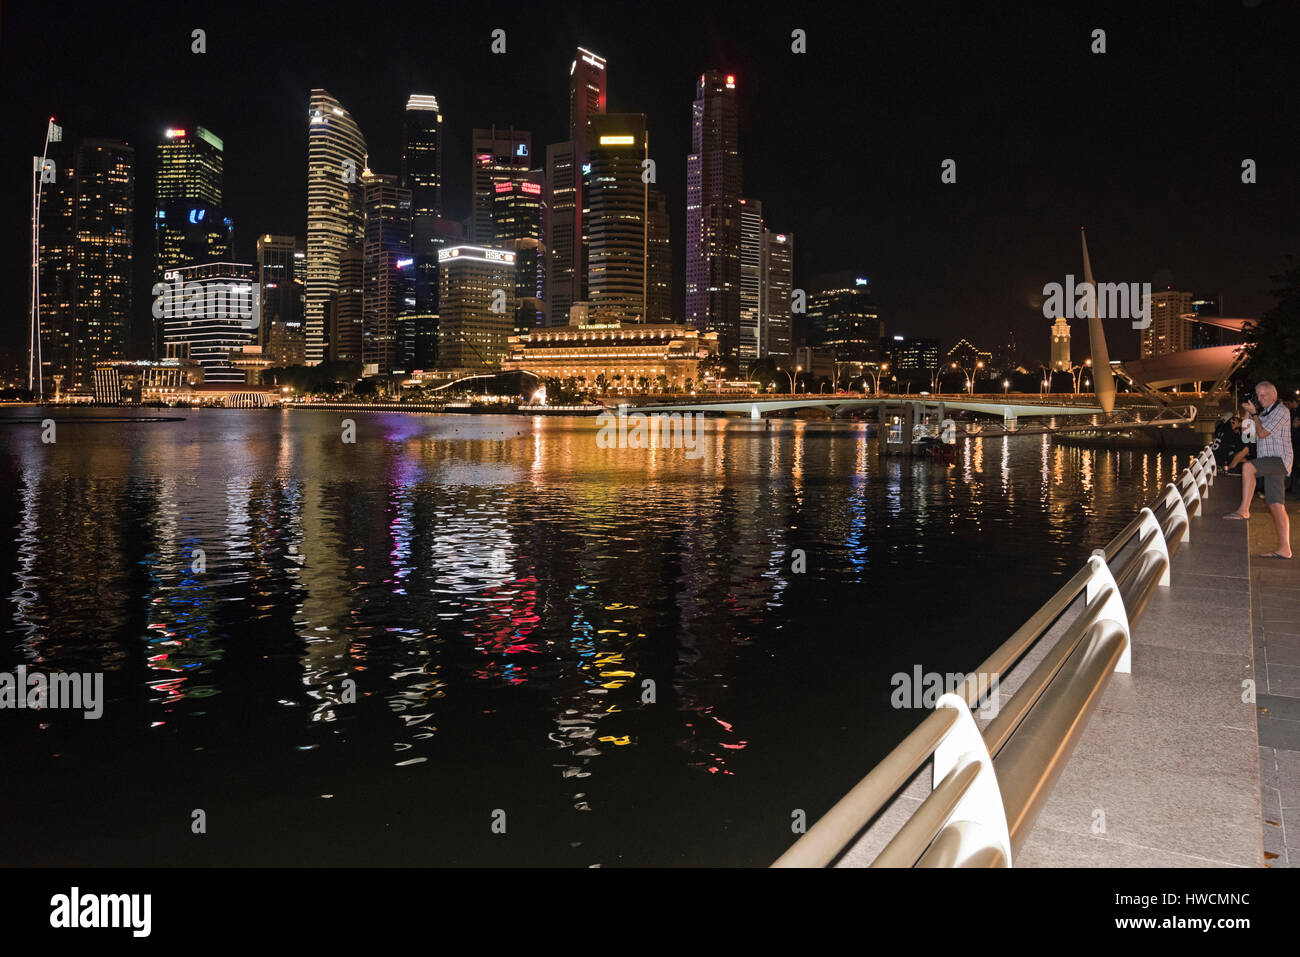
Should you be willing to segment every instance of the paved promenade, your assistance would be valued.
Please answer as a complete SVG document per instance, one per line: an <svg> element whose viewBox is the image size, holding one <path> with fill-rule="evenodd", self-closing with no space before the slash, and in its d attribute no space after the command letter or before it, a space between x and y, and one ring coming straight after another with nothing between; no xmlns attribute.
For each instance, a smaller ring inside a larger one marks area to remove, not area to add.
<svg viewBox="0 0 1300 957"><path fill-rule="evenodd" d="M1300 565L1250 558L1265 550L1258 532L1272 525L1262 507L1250 523L1226 521L1221 516L1239 504L1240 478L1219 475L1209 490L1202 514L1191 519L1190 537L1173 558L1170 587L1157 588L1133 631L1131 674L1113 675L1075 750L1014 863L1018 867L1256 867L1300 860ZM929 762L841 860L839 866L864 866L929 793ZM1080 599L999 687L1005 702L1082 608Z"/></svg>
<svg viewBox="0 0 1300 957"><path fill-rule="evenodd" d="M1273 867L1300 867L1300 558L1289 563L1255 558L1276 548L1274 525L1261 499L1257 499L1249 526L1252 629L1256 682L1265 866ZM1292 526L1293 550L1300 541L1300 503L1293 499L1286 503ZM1239 491L1239 479L1227 477L1218 481Z"/></svg>
<svg viewBox="0 0 1300 957"><path fill-rule="evenodd" d="M1240 478L1218 475L1200 516L1191 519L1190 537L1173 558L1170 587L1156 590L1133 632L1132 674L1113 676L1094 715L1015 864L1019 866L1261 866L1264 862L1262 839L1260 741L1250 683L1256 678L1252 639L1252 569L1245 522L1224 521L1221 516L1239 504Z"/></svg>

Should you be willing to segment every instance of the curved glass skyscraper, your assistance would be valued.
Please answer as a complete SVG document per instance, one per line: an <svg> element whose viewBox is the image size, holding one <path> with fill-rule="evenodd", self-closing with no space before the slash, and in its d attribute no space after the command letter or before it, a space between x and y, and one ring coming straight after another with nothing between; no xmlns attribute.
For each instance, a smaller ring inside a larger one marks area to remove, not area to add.
<svg viewBox="0 0 1300 957"><path fill-rule="evenodd" d="M304 292L307 363L317 364L328 355L329 338L325 325L326 309L331 296L338 290L340 257L347 248L361 246L363 238L363 199L361 181L367 150L366 142L357 124L337 100L324 90L314 89L310 97L308 139L307 237L306 275Z"/></svg>

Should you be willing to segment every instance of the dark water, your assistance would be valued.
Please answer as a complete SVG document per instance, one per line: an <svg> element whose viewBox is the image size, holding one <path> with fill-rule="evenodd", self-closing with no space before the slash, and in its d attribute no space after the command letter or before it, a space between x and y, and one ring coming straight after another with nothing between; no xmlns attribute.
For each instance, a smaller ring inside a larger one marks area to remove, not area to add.
<svg viewBox="0 0 1300 957"><path fill-rule="evenodd" d="M105 671L105 715L96 722L66 711L0 710L0 813L4 864L766 865L788 845L794 808L815 820L920 718L890 707L891 674L972 669L1168 481L1187 456L1064 449L1039 436L970 441L954 463L877 461L874 442L852 423L709 421L707 452L598 448L596 420L228 410L187 411L183 422L62 422L54 444L43 444L35 410L0 411L0 522L13 543L1 550L0 670ZM340 419L356 419L357 443L341 442ZM207 834L190 833L193 810L206 812ZM206 569L192 571L192 549L204 549ZM344 678L355 681L356 703L344 703ZM491 831L495 811L504 811L505 834ZM807 571L791 571L799 548Z"/></svg>

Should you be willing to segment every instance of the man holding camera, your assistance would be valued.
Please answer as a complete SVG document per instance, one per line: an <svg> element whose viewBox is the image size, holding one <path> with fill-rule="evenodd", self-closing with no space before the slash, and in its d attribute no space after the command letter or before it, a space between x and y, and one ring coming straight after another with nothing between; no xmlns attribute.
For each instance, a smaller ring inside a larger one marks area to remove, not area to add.
<svg viewBox="0 0 1300 957"><path fill-rule="evenodd" d="M1238 510L1223 517L1232 520L1248 520L1258 477L1263 480L1266 502L1274 520L1279 540L1278 548L1263 558L1290 560L1292 555L1289 539L1289 520L1285 506L1285 483L1293 463L1290 412L1280 401L1277 389L1270 382L1262 381L1256 387L1257 403L1243 402L1243 412L1249 415L1257 440L1256 458L1242 463L1243 487L1242 501Z"/></svg>

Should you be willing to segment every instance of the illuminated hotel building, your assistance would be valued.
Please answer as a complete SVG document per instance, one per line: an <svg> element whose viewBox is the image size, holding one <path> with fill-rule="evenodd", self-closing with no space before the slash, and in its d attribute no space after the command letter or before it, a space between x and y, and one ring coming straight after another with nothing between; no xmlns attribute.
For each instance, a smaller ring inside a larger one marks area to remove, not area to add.
<svg viewBox="0 0 1300 957"><path fill-rule="evenodd" d="M643 180L643 163L647 156L647 139L644 114L605 114L591 117L590 171L584 176L583 232L587 255L587 299L593 312L609 320L629 322L646 320L647 185Z"/></svg>
<svg viewBox="0 0 1300 957"><path fill-rule="evenodd" d="M256 319L260 294L257 269L254 265L223 262L181 267L164 273L164 282L172 289L179 289L181 294L165 293L164 316L161 321L164 333L164 358L194 362L203 367L203 380L207 383L244 383L246 374L231 365L231 353L256 344Z"/></svg>
<svg viewBox="0 0 1300 957"><path fill-rule="evenodd" d="M411 192L398 186L396 176L376 174L368 170L362 176L364 195L364 248L363 303L365 339L363 350L363 364L374 374L385 375L397 369L405 369L405 363L399 355L398 318L402 312L415 309L414 293L411 287Z"/></svg>
<svg viewBox="0 0 1300 957"><path fill-rule="evenodd" d="M339 287L339 264L342 251L363 241L363 215L361 177L365 166L366 142L357 124L337 100L324 90L316 89L311 92L308 133L307 231L306 277L304 294L307 362L312 365L325 359L329 342L325 326L326 308L331 296Z"/></svg>
<svg viewBox="0 0 1300 957"><path fill-rule="evenodd" d="M469 240L480 245L491 245L494 236L493 205L496 184L503 182L511 182L531 169L531 133L509 127L493 127L472 130L472 164L471 169L472 203Z"/></svg>
<svg viewBox="0 0 1300 957"><path fill-rule="evenodd" d="M738 146L738 118L735 76L711 70L699 76L692 113L692 152L687 159L686 281L685 302L686 320L703 331L718 332L722 355L736 355L739 346L741 259L740 197L742 185L741 161Z"/></svg>
<svg viewBox="0 0 1300 957"><path fill-rule="evenodd" d="M52 376L62 376L61 389L89 390L93 385L94 369L97 362L123 358L128 343L132 310L132 284L134 193L134 149L120 141L67 137L51 144L48 157L54 164L54 181L44 184L40 213L39 284L41 328L41 377L52 390Z"/></svg>
<svg viewBox="0 0 1300 957"><path fill-rule="evenodd" d="M495 185L493 247L513 251L516 255L514 331L523 332L548 324L546 298L546 251L544 243L545 207L543 177L539 169Z"/></svg>
<svg viewBox="0 0 1300 957"><path fill-rule="evenodd" d="M508 354L502 363L502 371L528 371L544 378L571 380L579 387L661 391L665 386L685 390L700 382L699 362L706 357L717 353L717 335L712 333L701 333L689 324L597 323L539 330L510 338Z"/></svg>
<svg viewBox="0 0 1300 957"><path fill-rule="evenodd" d="M445 247L439 253L440 299L441 306L438 329L438 367L442 369L494 369L506 351L508 339L513 331L515 275L515 252L471 245Z"/></svg>
<svg viewBox="0 0 1300 957"><path fill-rule="evenodd" d="M155 281L161 281L165 272L178 267L229 260L233 252L233 226L223 207L223 141L205 128L198 126L191 128L171 127L166 129L156 151L157 166L155 216ZM155 327L155 349L162 348L162 326Z"/></svg>
<svg viewBox="0 0 1300 957"><path fill-rule="evenodd" d="M762 346L761 355L789 356L794 346L792 325L793 257L794 237L792 233L777 233L763 228L763 254L761 272L763 311L762 315L763 325L760 331Z"/></svg>

